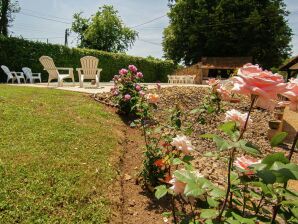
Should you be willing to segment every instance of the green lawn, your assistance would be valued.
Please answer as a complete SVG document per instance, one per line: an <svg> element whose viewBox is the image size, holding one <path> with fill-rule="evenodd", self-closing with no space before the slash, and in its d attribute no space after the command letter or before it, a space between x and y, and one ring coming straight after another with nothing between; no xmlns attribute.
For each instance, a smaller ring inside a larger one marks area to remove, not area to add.
<svg viewBox="0 0 298 224"><path fill-rule="evenodd" d="M117 148L117 134L116 128L120 121L116 116L108 112L104 111L103 107L96 103L88 97L81 94L56 90L21 87L11 87L0 84L0 223L103 223L109 217L109 202L104 193L115 177L116 171L110 163L110 159Z"/></svg>

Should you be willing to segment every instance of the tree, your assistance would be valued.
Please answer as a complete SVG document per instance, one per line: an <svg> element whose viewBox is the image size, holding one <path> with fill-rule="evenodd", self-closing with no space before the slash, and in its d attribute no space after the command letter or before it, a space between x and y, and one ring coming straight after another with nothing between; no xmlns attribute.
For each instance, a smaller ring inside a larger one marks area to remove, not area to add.
<svg viewBox="0 0 298 224"><path fill-rule="evenodd" d="M79 35L79 47L91 48L111 52L123 52L133 45L138 35L138 33L132 29L124 25L122 21L118 15L118 11L113 8L113 6L104 5L102 8L100 7L98 12L90 18L88 19L82 17L82 13L78 13L74 14L74 20L72 24L72 30Z"/></svg>
<svg viewBox="0 0 298 224"><path fill-rule="evenodd" d="M10 23L13 22L14 19L13 14L18 12L20 11L20 7L19 6L18 1L6 0L1 0L0 3L0 34L5 35L3 36L8 36L8 28Z"/></svg>
<svg viewBox="0 0 298 224"><path fill-rule="evenodd" d="M235 57L240 56L252 56L256 62L267 68L280 65L283 60L289 56L291 49L289 44L291 40L292 32L288 24L286 17L288 14L283 0L179 0L173 1L169 1L170 13L169 11L170 24L164 31L163 48L165 53L165 57L173 60L177 63L182 61L187 65L193 64L198 62L202 56L216 56L220 57L229 56Z"/></svg>

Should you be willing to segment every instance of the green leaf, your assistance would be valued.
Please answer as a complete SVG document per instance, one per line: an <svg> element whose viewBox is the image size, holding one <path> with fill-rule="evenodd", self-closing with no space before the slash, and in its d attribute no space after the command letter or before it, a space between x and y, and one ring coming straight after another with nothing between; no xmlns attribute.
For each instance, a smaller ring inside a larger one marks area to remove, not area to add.
<svg viewBox="0 0 298 224"><path fill-rule="evenodd" d="M202 209L201 211L200 218L205 219L212 219L217 217L218 215L218 211L214 209Z"/></svg>
<svg viewBox="0 0 298 224"><path fill-rule="evenodd" d="M236 129L237 125L236 127L236 122L232 121L228 121L230 122L227 122L219 126L219 130L223 131L225 133L230 136L232 136L235 131L238 129Z"/></svg>
<svg viewBox="0 0 298 224"><path fill-rule="evenodd" d="M194 159L194 157L193 156L185 155L182 160L183 162L188 163Z"/></svg>
<svg viewBox="0 0 298 224"><path fill-rule="evenodd" d="M214 136L213 140L216 144L217 148L219 151L223 151L229 149L233 147L231 144L224 139L218 136Z"/></svg>
<svg viewBox="0 0 298 224"><path fill-rule="evenodd" d="M223 198L225 196L226 192L225 191L221 189L216 187L217 188L215 188L210 192L210 196L214 197L215 198Z"/></svg>
<svg viewBox="0 0 298 224"><path fill-rule="evenodd" d="M281 132L279 133L278 133L274 136L273 137L270 142L271 146L271 147L275 147L281 144L287 136L289 134L285 132Z"/></svg>
<svg viewBox="0 0 298 224"><path fill-rule="evenodd" d="M174 158L172 162L172 165L178 165L183 163L183 161L182 160L178 158Z"/></svg>
<svg viewBox="0 0 298 224"><path fill-rule="evenodd" d="M195 197L199 197L200 196L206 192L201 186L196 183L190 183L192 182L188 183L187 184L185 188L184 193L187 197L191 196Z"/></svg>
<svg viewBox="0 0 298 224"><path fill-rule="evenodd" d="M239 143L239 147L245 151L246 152L250 154L256 156L254 155L259 155L260 153L260 151L258 147L254 145L249 142L246 142L245 140L241 140L237 143Z"/></svg>
<svg viewBox="0 0 298 224"><path fill-rule="evenodd" d="M199 136L199 137L203 138L212 139L217 135L213 134L204 134Z"/></svg>
<svg viewBox="0 0 298 224"><path fill-rule="evenodd" d="M242 224L255 224L255 222L256 218L245 218L239 215L234 212L232 212L232 216Z"/></svg>
<svg viewBox="0 0 298 224"><path fill-rule="evenodd" d="M276 176L271 172L273 171L266 170L263 170L259 171L256 173L258 177L259 176L262 179L265 184L271 184L275 183L276 179Z"/></svg>
<svg viewBox="0 0 298 224"><path fill-rule="evenodd" d="M156 189L155 194L155 196L158 200L159 199L165 196L167 193L168 192L167 189L166 185L161 185L155 188Z"/></svg>
<svg viewBox="0 0 298 224"><path fill-rule="evenodd" d="M262 164L266 164L269 169L273 164L273 163L278 161L285 164L289 163L289 160L285 157L284 153L280 152L281 153L277 153L271 154L266 157L262 160Z"/></svg>
<svg viewBox="0 0 298 224"><path fill-rule="evenodd" d="M207 202L209 205L209 206L213 208L218 207L219 203L218 201L217 201L211 197L207 197Z"/></svg>
<svg viewBox="0 0 298 224"><path fill-rule="evenodd" d="M286 200L281 202L282 205L293 205L298 206L298 199L296 200Z"/></svg>
<svg viewBox="0 0 298 224"><path fill-rule="evenodd" d="M130 125L130 127L136 127L136 126L135 122L131 122Z"/></svg>

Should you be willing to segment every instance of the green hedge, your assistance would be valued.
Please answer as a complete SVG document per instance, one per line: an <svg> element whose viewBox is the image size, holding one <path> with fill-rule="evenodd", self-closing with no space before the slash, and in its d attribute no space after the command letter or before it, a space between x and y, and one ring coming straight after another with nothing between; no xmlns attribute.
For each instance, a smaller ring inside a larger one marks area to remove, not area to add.
<svg viewBox="0 0 298 224"><path fill-rule="evenodd" d="M39 61L38 60L40 56L45 55L49 56L53 58L57 67L73 67L74 69L80 67L80 58L87 55L91 55L99 58L99 67L103 69L101 76L101 81L105 82L111 80L114 75L118 73L119 69L126 67L130 64L136 65L140 71L144 73L145 82L153 82L158 81L165 82L167 79L167 75L172 73L176 67L171 61L167 61L130 56L125 54L116 53L112 53L101 51L88 49L70 48L60 45L47 44L45 43L28 41L23 39L15 38L6 38L0 36L0 64L8 66L12 71L21 71L21 67L30 67L35 72L42 72L42 80L47 81L48 74L43 69ZM6 77L1 68L0 81L6 81ZM78 77L76 73L76 81Z"/></svg>

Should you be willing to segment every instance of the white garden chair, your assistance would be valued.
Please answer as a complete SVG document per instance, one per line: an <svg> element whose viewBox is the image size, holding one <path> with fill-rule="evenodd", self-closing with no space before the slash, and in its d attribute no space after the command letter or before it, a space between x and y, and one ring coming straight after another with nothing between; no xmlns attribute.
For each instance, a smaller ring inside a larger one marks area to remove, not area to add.
<svg viewBox="0 0 298 224"><path fill-rule="evenodd" d="M9 80L11 80L13 84L16 79L19 84L20 84L22 79L23 79L23 82L26 83L26 80L24 76L23 72L18 72L10 71L8 67L4 65L1 66L1 67L3 71L4 71L7 76L7 82L8 84Z"/></svg>
<svg viewBox="0 0 298 224"><path fill-rule="evenodd" d="M47 56L43 56L39 58L40 63L43 65L45 71L46 70L48 72L49 76L48 81L48 86L51 81L51 80L56 79L58 80L58 87L63 86L63 80L69 78L71 78L74 86L74 79L73 68L70 68L56 67L52 58ZM60 74L59 70L62 71L67 71L67 73Z"/></svg>
<svg viewBox="0 0 298 224"><path fill-rule="evenodd" d="M32 73L32 70L31 69L27 67L23 67L22 70L24 73L26 77L26 81L27 80L29 79L30 83L34 83L34 80L39 80L40 83L41 81L41 73Z"/></svg>
<svg viewBox="0 0 298 224"><path fill-rule="evenodd" d="M91 56L86 56L80 59L81 65L82 67L76 69L79 75L80 87L83 88L84 79L85 80L95 80L96 82L96 87L99 87L100 75L102 69L98 68L98 64L99 62L98 58Z"/></svg>

